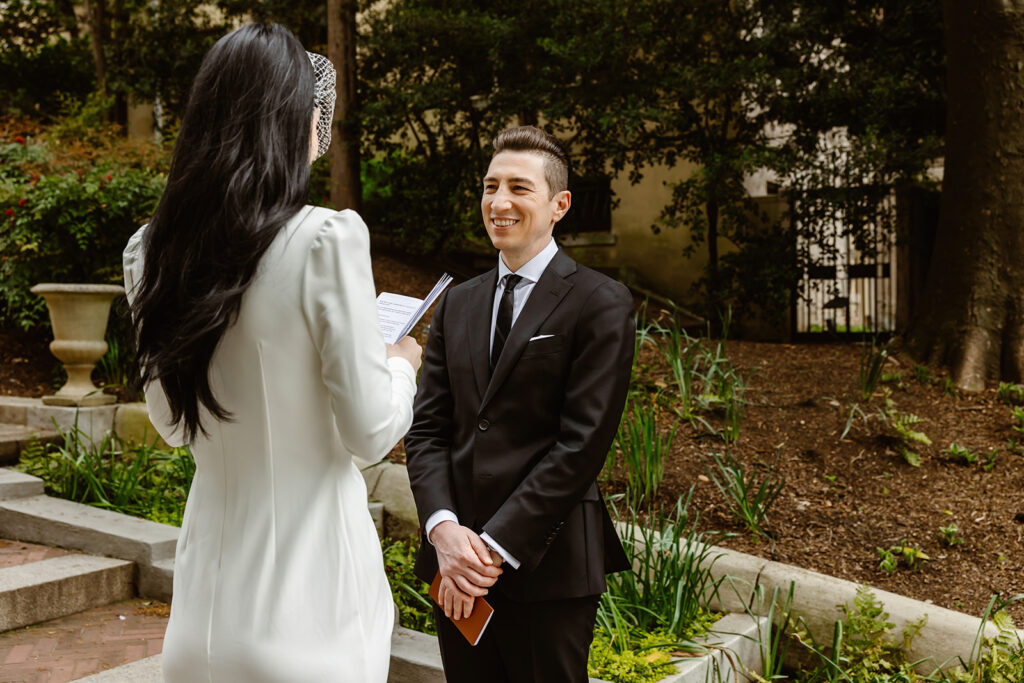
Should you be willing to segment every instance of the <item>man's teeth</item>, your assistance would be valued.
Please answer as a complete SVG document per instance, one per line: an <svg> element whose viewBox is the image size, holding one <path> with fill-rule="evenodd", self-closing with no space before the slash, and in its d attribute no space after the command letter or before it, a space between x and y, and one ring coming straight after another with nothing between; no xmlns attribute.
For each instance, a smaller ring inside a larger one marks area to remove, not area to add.
<svg viewBox="0 0 1024 683"><path fill-rule="evenodd" d="M518 220L512 219L492 219L493 224L498 227L508 227L518 222Z"/></svg>

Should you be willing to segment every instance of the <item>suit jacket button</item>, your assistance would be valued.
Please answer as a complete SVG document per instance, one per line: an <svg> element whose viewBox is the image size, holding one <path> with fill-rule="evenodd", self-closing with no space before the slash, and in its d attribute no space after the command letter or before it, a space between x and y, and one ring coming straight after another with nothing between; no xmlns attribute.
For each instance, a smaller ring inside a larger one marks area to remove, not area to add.
<svg viewBox="0 0 1024 683"><path fill-rule="evenodd" d="M486 431L490 425L489 421L485 419L481 419L478 424L479 431Z"/></svg>

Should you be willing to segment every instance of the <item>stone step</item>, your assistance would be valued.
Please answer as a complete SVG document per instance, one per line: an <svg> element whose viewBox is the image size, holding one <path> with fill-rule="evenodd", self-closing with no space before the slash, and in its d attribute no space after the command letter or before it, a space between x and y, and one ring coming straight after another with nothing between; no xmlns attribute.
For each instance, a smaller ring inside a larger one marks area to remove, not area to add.
<svg viewBox="0 0 1024 683"><path fill-rule="evenodd" d="M134 564L128 561L77 554L70 554L0 569L0 632L65 616L132 597L134 593Z"/></svg>
<svg viewBox="0 0 1024 683"><path fill-rule="evenodd" d="M112 556L146 565L173 557L179 532L178 528L86 505L42 495L0 500L0 537L17 539L46 545L77 549L90 554Z"/></svg>
<svg viewBox="0 0 1024 683"><path fill-rule="evenodd" d="M7 500L42 495L44 491L44 485L42 479L12 469L0 468L0 500Z"/></svg>
<svg viewBox="0 0 1024 683"><path fill-rule="evenodd" d="M21 452L31 440L36 439L43 442L53 442L59 438L57 432L49 429L21 424L4 423L0 422L0 465L17 463Z"/></svg>
<svg viewBox="0 0 1024 683"><path fill-rule="evenodd" d="M392 633L391 648L391 660L388 683L444 683L445 679L440 656L435 637L398 627ZM161 655L156 655L95 674L78 680L82 683L158 683L163 680L161 669Z"/></svg>

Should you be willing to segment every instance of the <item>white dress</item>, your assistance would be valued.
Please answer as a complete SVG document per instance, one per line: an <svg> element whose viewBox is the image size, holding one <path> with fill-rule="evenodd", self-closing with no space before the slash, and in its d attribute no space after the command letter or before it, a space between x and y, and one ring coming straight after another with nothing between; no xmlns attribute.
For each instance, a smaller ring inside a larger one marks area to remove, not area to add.
<svg viewBox="0 0 1024 683"><path fill-rule="evenodd" d="M405 359L387 359L377 321L367 228L355 212L305 207L286 225L262 259L256 277L243 298L237 321L224 333L210 365L210 379L216 398L234 415L234 422L218 422L201 410L208 436L198 435L191 445L197 466L177 547L171 614L162 650L165 681L188 683L320 682L383 683L387 679L394 611L377 535L367 508L367 492L355 458L367 464L381 459L410 427L416 374ZM162 436L174 446L182 443L180 431L170 424L166 398L157 383L145 388L150 415ZM142 228L132 237L123 255L128 294L142 275Z"/></svg>

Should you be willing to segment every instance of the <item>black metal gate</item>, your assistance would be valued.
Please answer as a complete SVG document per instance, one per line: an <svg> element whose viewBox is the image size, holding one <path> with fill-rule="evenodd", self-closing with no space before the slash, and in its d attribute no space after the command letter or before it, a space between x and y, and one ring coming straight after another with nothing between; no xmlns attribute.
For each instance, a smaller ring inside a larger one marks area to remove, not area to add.
<svg viewBox="0 0 1024 683"><path fill-rule="evenodd" d="M897 253L894 230L896 203L891 193L877 200L877 188L868 188L876 195L873 200L867 192L859 195L862 201L836 201L859 196L847 190L834 190L805 193L792 201L793 217L800 262L806 264L793 296L792 332L795 338L811 339L832 336L888 335L895 331L897 322Z"/></svg>

